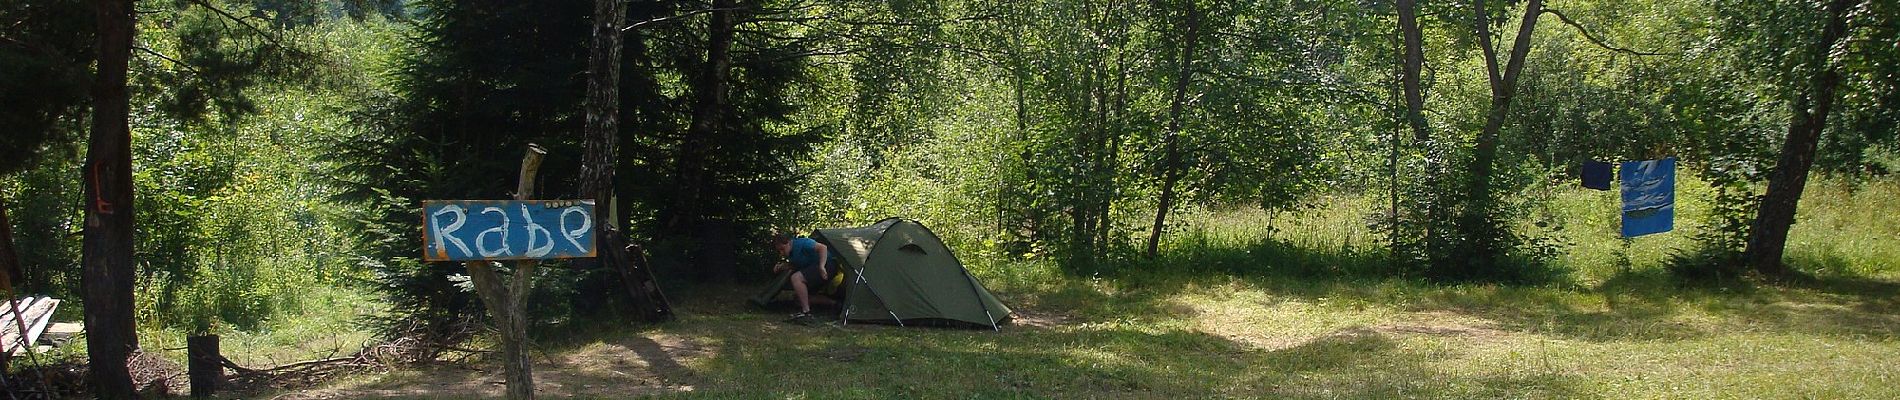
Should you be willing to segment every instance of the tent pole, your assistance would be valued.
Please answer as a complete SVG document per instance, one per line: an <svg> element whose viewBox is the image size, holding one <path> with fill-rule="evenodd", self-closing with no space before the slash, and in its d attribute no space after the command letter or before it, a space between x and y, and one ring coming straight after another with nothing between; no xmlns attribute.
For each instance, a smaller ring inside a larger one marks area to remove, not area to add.
<svg viewBox="0 0 1900 400"><path fill-rule="evenodd" d="M970 288L975 299L979 305L984 311L991 324L994 331L1000 332L1000 328L987 305L983 300L982 292L977 289L980 285L969 271L961 265L960 260L957 264L965 275L966 279L970 285Z"/></svg>
<svg viewBox="0 0 1900 400"><path fill-rule="evenodd" d="M863 270L863 266L856 269L858 272L854 284L863 282L863 286L872 297L883 304L882 298L868 282L868 279L864 277ZM902 320L890 308L886 303L885 307L887 311L891 316L901 327L905 326Z"/></svg>

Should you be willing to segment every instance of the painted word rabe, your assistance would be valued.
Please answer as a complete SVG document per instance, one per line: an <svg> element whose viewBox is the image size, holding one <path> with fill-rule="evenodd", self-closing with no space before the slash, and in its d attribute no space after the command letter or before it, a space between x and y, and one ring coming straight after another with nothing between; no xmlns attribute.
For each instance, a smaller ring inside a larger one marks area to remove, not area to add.
<svg viewBox="0 0 1900 400"><path fill-rule="evenodd" d="M581 258L596 256L593 229L594 202L590 200L448 200L424 202L425 235L424 260L433 261Z"/></svg>

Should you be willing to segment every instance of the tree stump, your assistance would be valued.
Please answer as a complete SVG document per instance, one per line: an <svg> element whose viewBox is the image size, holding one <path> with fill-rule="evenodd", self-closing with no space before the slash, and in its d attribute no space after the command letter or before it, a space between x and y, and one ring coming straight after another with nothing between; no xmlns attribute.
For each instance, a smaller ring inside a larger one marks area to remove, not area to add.
<svg viewBox="0 0 1900 400"><path fill-rule="evenodd" d="M214 395L222 378L223 360L219 348L219 336L214 335L187 337L188 357L188 372L191 397L196 398L209 398Z"/></svg>

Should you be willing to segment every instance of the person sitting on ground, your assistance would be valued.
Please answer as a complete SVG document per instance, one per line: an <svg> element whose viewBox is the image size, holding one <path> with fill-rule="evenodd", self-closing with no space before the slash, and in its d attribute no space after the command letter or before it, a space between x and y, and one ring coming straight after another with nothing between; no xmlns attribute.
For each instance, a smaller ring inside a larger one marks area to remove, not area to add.
<svg viewBox="0 0 1900 400"><path fill-rule="evenodd" d="M772 242L779 255L788 261L774 265L774 274L789 270L794 271L789 279L800 311L790 317L794 322L807 323L817 322L811 313L811 306L815 300L822 304L830 302L828 297L817 297L813 294L825 285L835 268L831 263L828 246L805 237L794 238L784 234L777 234Z"/></svg>

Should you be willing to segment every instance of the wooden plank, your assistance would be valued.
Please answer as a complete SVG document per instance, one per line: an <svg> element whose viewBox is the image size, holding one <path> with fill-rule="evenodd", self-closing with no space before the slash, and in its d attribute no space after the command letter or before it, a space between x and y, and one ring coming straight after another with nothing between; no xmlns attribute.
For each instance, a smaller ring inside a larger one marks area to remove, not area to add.
<svg viewBox="0 0 1900 400"><path fill-rule="evenodd" d="M58 299L42 298L29 305L24 305L19 314L28 330L23 335L20 331L21 321L17 321L12 317L0 318L0 322L4 322L5 326L0 326L0 343L4 346L0 350L12 354L20 354L39 338L48 325L57 306L62 302ZM20 340L24 335L25 341Z"/></svg>
<svg viewBox="0 0 1900 400"><path fill-rule="evenodd" d="M424 260L429 261L516 260L521 259L589 258L596 257L595 230L593 225L594 200L429 200L423 202Z"/></svg>
<svg viewBox="0 0 1900 400"><path fill-rule="evenodd" d="M62 340L76 336L84 330L83 324L70 322L55 322L50 324L42 336L49 340Z"/></svg>
<svg viewBox="0 0 1900 400"><path fill-rule="evenodd" d="M18 324L13 323L14 316L15 312L14 305L4 302L0 302L0 322L4 322L6 327L17 329ZM29 296L18 300L17 307L20 311L28 308L35 302L43 298Z"/></svg>
<svg viewBox="0 0 1900 400"><path fill-rule="evenodd" d="M30 323L26 343L31 344L36 343L50 323L53 318L54 312L62 301L58 299L49 299L44 302L48 304L46 311L33 319L34 322ZM20 350L26 350L30 348L24 348Z"/></svg>
<svg viewBox="0 0 1900 400"><path fill-rule="evenodd" d="M16 321L18 318L16 311L23 312L30 309L36 303L42 301L43 297L38 298L29 296L18 300L17 302L7 302L0 299L0 334L17 334L21 327L26 324ZM12 347L0 346L0 351L4 351Z"/></svg>

